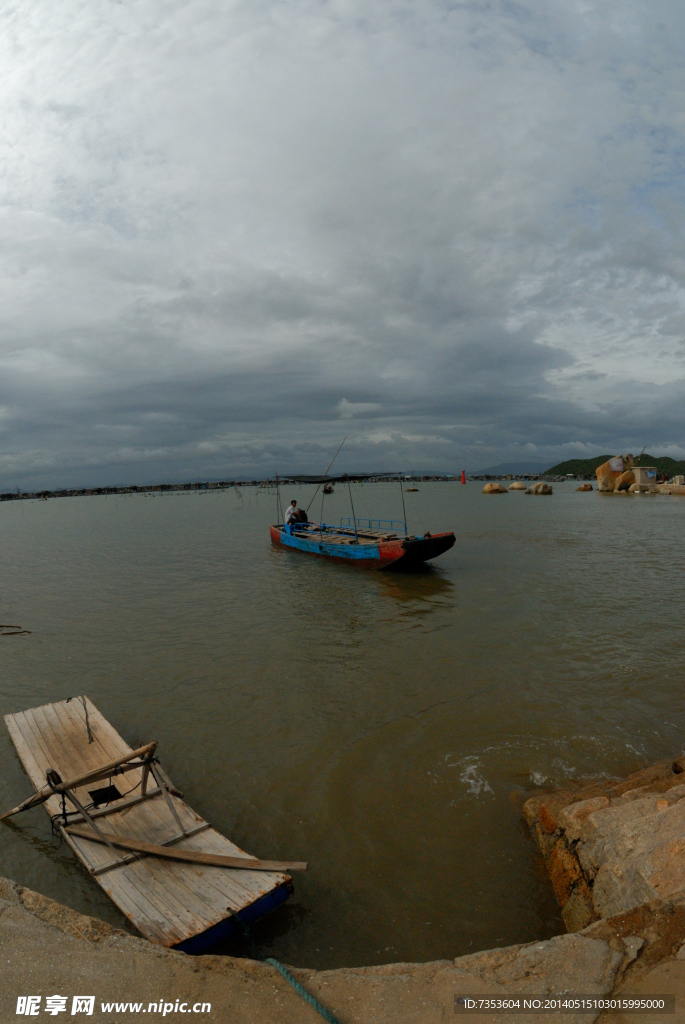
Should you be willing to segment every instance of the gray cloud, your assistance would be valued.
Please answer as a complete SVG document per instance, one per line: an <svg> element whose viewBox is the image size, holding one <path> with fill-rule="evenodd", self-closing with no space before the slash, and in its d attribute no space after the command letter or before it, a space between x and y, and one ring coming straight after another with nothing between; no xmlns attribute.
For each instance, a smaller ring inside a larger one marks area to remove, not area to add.
<svg viewBox="0 0 685 1024"><path fill-rule="evenodd" d="M348 468L474 468L507 459L541 461L631 447L685 455L685 260L682 167L685 137L685 16L680 5L662 0L595 3L405 0L295 0L290 4L168 0L39 2L0 12L5 49L2 99L6 120L0 150L0 487L133 481L321 469L344 433L351 436L341 463Z"/></svg>

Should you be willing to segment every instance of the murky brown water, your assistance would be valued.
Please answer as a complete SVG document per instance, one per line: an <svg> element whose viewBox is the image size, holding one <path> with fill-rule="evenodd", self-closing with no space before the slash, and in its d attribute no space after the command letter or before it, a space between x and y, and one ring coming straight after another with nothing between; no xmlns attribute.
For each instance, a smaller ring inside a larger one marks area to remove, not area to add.
<svg viewBox="0 0 685 1024"><path fill-rule="evenodd" d="M3 714L85 692L131 744L158 738L162 762L193 806L250 852L263 857L307 858L311 870L296 877L296 895L256 929L263 951L290 963L319 967L433 959L543 937L563 929L520 817L521 795L540 786L611 775L683 750L685 576L681 564L685 499L580 495L573 484L555 485L554 497L482 496L480 485L435 484L407 496L412 528L455 528L458 544L423 574L375 574L272 548L267 537L275 500L263 491L79 498L0 504L0 621L20 624L32 635L0 638L0 701ZM0 872L76 908L122 925L117 911L51 834L46 814L39 808L16 820L23 829L0 828ZM0 803L9 808L30 792L5 730L0 726ZM357 487L357 514L398 515L398 484ZM329 499L329 521L348 513L344 493Z"/></svg>

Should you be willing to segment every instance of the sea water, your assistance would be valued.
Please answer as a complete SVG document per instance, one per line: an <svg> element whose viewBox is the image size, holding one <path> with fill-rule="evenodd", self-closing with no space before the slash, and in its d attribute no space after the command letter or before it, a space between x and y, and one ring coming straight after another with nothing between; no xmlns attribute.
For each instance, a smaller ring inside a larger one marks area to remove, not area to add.
<svg viewBox="0 0 685 1024"><path fill-rule="evenodd" d="M576 492L576 482L554 485L553 496L483 495L478 483L434 482L405 495L410 532L454 530L457 544L422 572L374 572L272 547L267 526L275 521L276 495L264 489L82 497L0 503L0 621L31 632L0 638L0 703L3 714L85 693L133 747L157 738L161 762L193 807L254 857L308 860L309 871L294 876L295 896L253 930L262 952L292 964L325 967L448 958L485 948L541 939L564 930L547 878L520 815L525 796L549 788L614 776L684 751L683 696L685 577L681 564L685 501L675 497L628 497ZM0 873L68 905L126 928L125 920L52 832L41 807L0 828ZM353 494L357 516L402 518L399 484L356 485ZM0 728L0 802L5 810L32 792L5 730ZM328 523L350 514L348 491L339 488L323 505ZM289 488L281 496L307 505L314 488ZM320 514L319 495L309 516Z"/></svg>

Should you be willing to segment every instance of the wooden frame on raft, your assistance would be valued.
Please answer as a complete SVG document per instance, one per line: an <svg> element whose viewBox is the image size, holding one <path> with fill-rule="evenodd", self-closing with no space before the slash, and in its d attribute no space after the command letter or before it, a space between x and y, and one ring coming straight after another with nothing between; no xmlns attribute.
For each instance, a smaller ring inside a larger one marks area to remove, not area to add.
<svg viewBox="0 0 685 1024"><path fill-rule="evenodd" d="M284 871L306 869L304 862L263 861L252 858L216 830L185 803L156 760L156 740L133 751L85 696L5 716L5 720L16 751L37 793L1 816L0 820L42 803L77 858L138 930L151 941L191 953L201 953L236 930L235 913L246 922L258 919L290 896L293 884ZM98 781L117 780L125 776L132 788L114 797L109 790L107 806L93 806L98 792L87 789ZM106 831L101 828L100 820L107 817ZM151 776L155 786L147 788Z"/></svg>

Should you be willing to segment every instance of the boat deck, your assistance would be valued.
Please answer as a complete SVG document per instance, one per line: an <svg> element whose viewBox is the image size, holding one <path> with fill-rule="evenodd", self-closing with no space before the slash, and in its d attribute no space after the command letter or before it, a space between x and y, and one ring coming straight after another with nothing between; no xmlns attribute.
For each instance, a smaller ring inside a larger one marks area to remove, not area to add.
<svg viewBox="0 0 685 1024"><path fill-rule="evenodd" d="M139 932L154 943L199 953L232 932L234 924L230 911L241 912L242 920L255 920L287 898L293 887L284 873L211 866L175 861L144 854L128 854L91 840L70 834L62 828L61 833L78 858ZM151 774L146 793L142 768L132 768L121 774L112 771L112 779L73 787L73 793L101 829L109 834L192 851L251 859L247 854L214 829L179 797L156 783ZM57 771L65 781L134 752L87 698L75 698L6 716L5 721L17 753L36 791L44 787L48 770ZM109 783L117 787L120 796L93 811L94 792ZM51 816L62 815L62 796L51 795L44 805ZM182 832L171 809L172 805L182 826ZM146 795L141 801L141 784Z"/></svg>
<svg viewBox="0 0 685 1024"><path fill-rule="evenodd" d="M398 535L393 532L366 529L357 531L356 536L354 530L327 526L322 531L317 528L317 524L311 524L311 529L305 530L295 530L292 535L308 540L324 539L327 544L348 544L371 545L376 544L381 540L385 541L395 539Z"/></svg>

